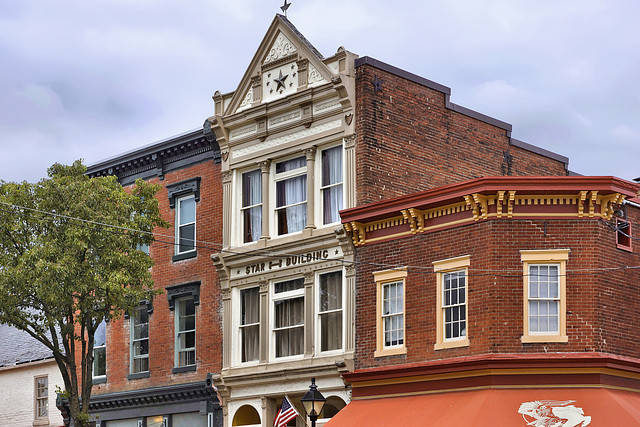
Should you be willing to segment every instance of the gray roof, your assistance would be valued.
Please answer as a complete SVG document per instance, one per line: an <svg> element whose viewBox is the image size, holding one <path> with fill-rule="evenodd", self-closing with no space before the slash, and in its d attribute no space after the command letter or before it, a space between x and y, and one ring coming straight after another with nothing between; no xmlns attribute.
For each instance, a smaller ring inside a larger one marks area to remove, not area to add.
<svg viewBox="0 0 640 427"><path fill-rule="evenodd" d="M8 325L0 324L0 367L12 366L44 359L53 358L53 353L49 349L26 333Z"/></svg>

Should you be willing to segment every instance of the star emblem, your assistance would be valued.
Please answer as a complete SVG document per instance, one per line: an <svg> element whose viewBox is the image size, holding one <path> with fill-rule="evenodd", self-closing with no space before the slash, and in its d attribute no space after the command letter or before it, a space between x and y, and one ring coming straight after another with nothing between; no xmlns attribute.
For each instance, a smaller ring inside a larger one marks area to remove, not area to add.
<svg viewBox="0 0 640 427"><path fill-rule="evenodd" d="M274 79L274 81L277 85L276 91L277 91L282 88L284 89L285 87L285 80L287 79L288 75L284 75L284 77L281 70L278 78Z"/></svg>

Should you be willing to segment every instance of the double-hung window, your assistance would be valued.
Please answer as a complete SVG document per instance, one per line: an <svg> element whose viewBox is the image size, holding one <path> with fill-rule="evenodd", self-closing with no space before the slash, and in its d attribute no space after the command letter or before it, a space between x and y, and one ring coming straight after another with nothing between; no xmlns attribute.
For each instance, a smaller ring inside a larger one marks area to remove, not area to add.
<svg viewBox="0 0 640 427"><path fill-rule="evenodd" d="M142 305L134 308L132 317L130 315L130 335L131 339L130 346L130 369L132 374L143 373L149 371L149 313L146 305Z"/></svg>
<svg viewBox="0 0 640 427"><path fill-rule="evenodd" d="M176 222L176 240L178 244L176 247L176 255L190 252L195 250L196 228L196 203L194 195L187 196L177 199Z"/></svg>
<svg viewBox="0 0 640 427"><path fill-rule="evenodd" d="M106 375L106 321L103 320L98 326L94 334L93 363L93 379L103 379Z"/></svg>
<svg viewBox="0 0 640 427"><path fill-rule="evenodd" d="M375 353L375 357L397 354L402 354L406 353L405 335L405 279L407 275L407 270L388 270L373 273L377 284L377 350Z"/></svg>
<svg viewBox="0 0 640 427"><path fill-rule="evenodd" d="M343 207L343 167L342 156L343 150L341 145L321 151L321 166L322 170L321 185L321 192L323 211L323 224L335 223L340 221L339 212Z"/></svg>
<svg viewBox="0 0 640 427"><path fill-rule="evenodd" d="M559 250L535 250L521 251L521 257L523 264L524 290L524 333L522 337L522 342L567 342L566 327L566 263L569 252L568 248Z"/></svg>
<svg viewBox="0 0 640 427"><path fill-rule="evenodd" d="M275 170L276 206L276 211L277 235L282 235L295 232L302 231L307 224L307 165L305 156L301 156L296 158L276 163Z"/></svg>
<svg viewBox="0 0 640 427"><path fill-rule="evenodd" d="M195 300L191 297L177 299L175 303L176 335L176 355L175 366L179 367L195 366L196 348L195 344L196 336L196 323Z"/></svg>
<svg viewBox="0 0 640 427"><path fill-rule="evenodd" d="M468 304L468 294L467 271L470 261L469 255L455 258L433 262L436 275L437 289L436 299L437 303L436 320L437 328L435 350L469 345L467 334L468 322L467 318Z"/></svg>
<svg viewBox="0 0 640 427"><path fill-rule="evenodd" d="M241 358L241 362L255 361L259 359L259 344L260 322L260 309L259 305L260 301L259 288L254 287L240 290L241 317L240 322Z"/></svg>
<svg viewBox="0 0 640 427"><path fill-rule="evenodd" d="M242 174L242 209L241 207L243 226L243 242L245 243L257 241L260 238L262 229L262 182L260 170L256 170Z"/></svg>
<svg viewBox="0 0 640 427"><path fill-rule="evenodd" d="M273 335L274 353L276 358L300 355L304 353L305 306L304 289L304 278L299 278L282 282L274 283L273 288Z"/></svg>
<svg viewBox="0 0 640 427"><path fill-rule="evenodd" d="M34 420L37 422L33 424L37 424L38 421L42 423L45 422L48 424L48 376L40 376L35 378L35 401Z"/></svg>
<svg viewBox="0 0 640 427"><path fill-rule="evenodd" d="M319 333L319 348L321 352L343 349L343 296L342 271L337 271L319 275L318 293L319 293L318 303Z"/></svg>

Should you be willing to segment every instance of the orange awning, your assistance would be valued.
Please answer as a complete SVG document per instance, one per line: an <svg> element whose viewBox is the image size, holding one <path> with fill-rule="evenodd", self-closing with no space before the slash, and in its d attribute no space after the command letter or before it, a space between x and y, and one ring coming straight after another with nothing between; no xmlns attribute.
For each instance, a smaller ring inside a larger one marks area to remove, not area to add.
<svg viewBox="0 0 640 427"><path fill-rule="evenodd" d="M351 426L365 426L369 427L396 426L462 427L466 426L479 427L556 426L560 427L609 426L640 426L640 392L599 388L528 388L526 389L490 389L450 392L411 396L353 400L327 423L326 427Z"/></svg>

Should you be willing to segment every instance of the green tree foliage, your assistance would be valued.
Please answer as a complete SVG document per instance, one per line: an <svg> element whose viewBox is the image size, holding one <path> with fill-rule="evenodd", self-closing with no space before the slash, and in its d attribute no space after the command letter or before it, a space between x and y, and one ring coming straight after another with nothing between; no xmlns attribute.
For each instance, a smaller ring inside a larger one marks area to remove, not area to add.
<svg viewBox="0 0 640 427"><path fill-rule="evenodd" d="M87 407L82 408L81 402L89 402L91 396L94 336L97 327L102 321L115 319L141 301L153 297L151 273L152 259L142 251L136 249L137 245L148 244L153 240L151 232L157 226L168 227L167 223L161 218L155 194L161 187L138 180L131 195L112 177L89 178L80 160L69 166L54 164L48 171L49 178L36 183L16 183L0 181L0 321L25 331L52 351L63 378L72 418L76 426L88 425Z"/></svg>

